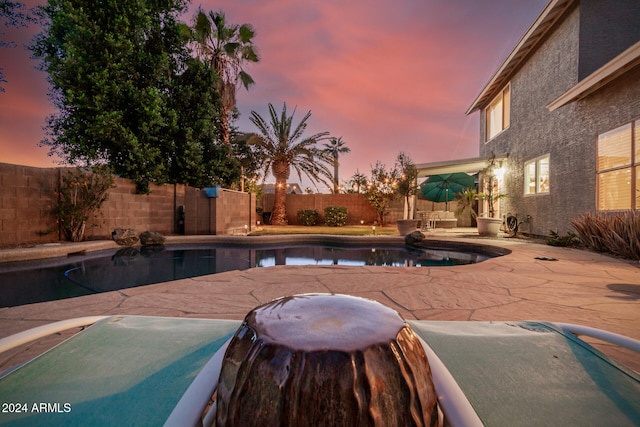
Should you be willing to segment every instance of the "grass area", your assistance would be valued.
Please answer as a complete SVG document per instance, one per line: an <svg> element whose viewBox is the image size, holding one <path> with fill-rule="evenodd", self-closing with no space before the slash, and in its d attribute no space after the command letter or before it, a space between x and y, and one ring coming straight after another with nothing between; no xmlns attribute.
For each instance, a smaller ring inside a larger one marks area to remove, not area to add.
<svg viewBox="0 0 640 427"><path fill-rule="evenodd" d="M359 236L370 236L374 235L373 230L371 226L365 226L355 225L338 227L317 225L315 226L301 226L293 225L285 226L263 225L258 229L249 234L254 236L265 235L303 234L327 234L336 235ZM375 236L398 235L396 226L390 227L383 227L375 226Z"/></svg>

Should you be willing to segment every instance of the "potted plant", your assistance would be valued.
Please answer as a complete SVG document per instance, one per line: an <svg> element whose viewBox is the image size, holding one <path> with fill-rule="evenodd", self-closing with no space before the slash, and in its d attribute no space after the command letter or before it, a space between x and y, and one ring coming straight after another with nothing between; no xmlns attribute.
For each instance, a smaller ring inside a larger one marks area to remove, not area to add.
<svg viewBox="0 0 640 427"><path fill-rule="evenodd" d="M455 198L457 202L457 207L454 213L459 218L468 216L470 225L473 225L473 221L478 217L477 213L475 209L475 204L479 197L479 196L476 190L472 188L468 188L463 191L455 194Z"/></svg>
<svg viewBox="0 0 640 427"><path fill-rule="evenodd" d="M480 216L476 218L478 229L479 236L497 236L503 221L498 216L496 205L498 201L506 196L505 194L499 193L498 183L496 181L496 174L495 155L493 155L489 161L488 167L485 169L484 186L485 191L478 195L479 198L487 201L488 205L488 216Z"/></svg>
<svg viewBox="0 0 640 427"><path fill-rule="evenodd" d="M414 197L418 188L417 183L417 169L408 155L400 151L396 161L395 175L399 175L396 190L396 194L404 198L404 218L395 222L400 235L404 236L417 229L418 220L414 218L414 210L412 207L411 198Z"/></svg>

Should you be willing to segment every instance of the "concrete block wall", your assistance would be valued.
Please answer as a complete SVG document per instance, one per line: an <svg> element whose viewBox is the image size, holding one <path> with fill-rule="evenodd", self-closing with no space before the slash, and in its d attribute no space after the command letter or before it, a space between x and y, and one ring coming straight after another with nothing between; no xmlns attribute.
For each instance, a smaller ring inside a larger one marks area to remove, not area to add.
<svg viewBox="0 0 640 427"><path fill-rule="evenodd" d="M177 214L178 206L185 206L188 216L184 231L188 234L232 234L244 230L244 225L256 225L255 195L227 190L221 190L219 198L212 203L197 203L205 199L204 191L180 185L151 185L149 195L135 194L135 183L127 179L115 178L116 187L110 190L108 199L103 205L99 213L88 221L85 232L85 239L110 238L114 228L131 228L139 233L150 230L169 235L178 233ZM39 168L0 163L0 246L7 246L56 242L62 239L53 211L57 201L56 193L64 168Z"/></svg>
<svg viewBox="0 0 640 427"><path fill-rule="evenodd" d="M52 211L55 205L59 170L55 168L36 168L12 164L0 163L0 245L9 245L27 243L45 243L54 241L58 239L58 228Z"/></svg>
<svg viewBox="0 0 640 427"><path fill-rule="evenodd" d="M224 235L233 234L240 234L252 231L256 225L256 207L255 194L223 189L219 189L217 197L208 198L204 189L187 188L185 192L185 234L189 235L208 234Z"/></svg>
<svg viewBox="0 0 640 427"><path fill-rule="evenodd" d="M375 209L370 205L362 194L288 194L286 201L287 220L290 225L300 225L296 215L299 210L317 210L319 215L318 224L324 224L324 208L330 206L346 206L348 210L347 225L353 225L360 224L360 220L367 224L373 224L377 217ZM272 212L275 194L264 194L259 204L265 212Z"/></svg>
<svg viewBox="0 0 640 427"><path fill-rule="evenodd" d="M348 210L347 225L358 225L362 221L366 224L373 224L377 219L377 214L375 210L362 194L288 194L286 203L287 217L290 225L300 225L296 215L299 210L314 209L318 211L320 224L324 224L324 209L328 206L346 206ZM389 205L385 219L385 224L392 224L403 217L404 199L397 199ZM416 210L435 211L443 211L447 208L445 203L435 203L430 201L417 199ZM274 194L264 194L259 204L267 213L273 210ZM449 210L454 211L456 207L456 201L449 202Z"/></svg>
<svg viewBox="0 0 640 427"><path fill-rule="evenodd" d="M173 234L177 232L177 207L184 204L185 186L169 184L165 185L150 185L150 195L135 194L136 185L129 180L121 178L115 178L116 187L110 190L108 199L103 205L100 213L88 223L85 233L87 238L110 237L112 231L116 228L131 228L139 232L150 230L165 234Z"/></svg>

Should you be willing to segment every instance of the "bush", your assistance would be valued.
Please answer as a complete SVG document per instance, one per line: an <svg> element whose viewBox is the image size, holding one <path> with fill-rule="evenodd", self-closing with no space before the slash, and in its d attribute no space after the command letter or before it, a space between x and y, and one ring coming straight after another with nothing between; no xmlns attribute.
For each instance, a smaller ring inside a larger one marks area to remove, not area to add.
<svg viewBox="0 0 640 427"><path fill-rule="evenodd" d="M329 226L344 226L346 223L348 211L346 206L329 206L324 209L325 224Z"/></svg>
<svg viewBox="0 0 640 427"><path fill-rule="evenodd" d="M580 240L573 232L568 232L566 236L559 235L556 231L551 230L549 235L546 240L547 245L562 247L575 247L580 245Z"/></svg>
<svg viewBox="0 0 640 427"><path fill-rule="evenodd" d="M316 225L318 217L318 210L298 210L297 215L298 221L305 226L311 226Z"/></svg>
<svg viewBox="0 0 640 427"><path fill-rule="evenodd" d="M83 238L87 221L96 216L102 205L108 199L108 190L114 187L114 179L109 168L104 166L95 166L92 174L79 169L68 170L61 178L61 184L57 193L58 203L54 210L57 221L67 239L74 242L81 241Z"/></svg>
<svg viewBox="0 0 640 427"><path fill-rule="evenodd" d="M595 251L602 252L607 252L628 259L640 260L640 211L632 210L618 213L596 214L587 213L571 219L571 223L577 233L578 237L586 247Z"/></svg>

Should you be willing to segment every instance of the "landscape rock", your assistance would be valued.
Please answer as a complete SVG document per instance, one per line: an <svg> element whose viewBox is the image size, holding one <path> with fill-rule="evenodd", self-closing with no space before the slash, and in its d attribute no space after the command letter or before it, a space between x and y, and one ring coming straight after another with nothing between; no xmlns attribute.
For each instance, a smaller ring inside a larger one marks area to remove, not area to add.
<svg viewBox="0 0 640 427"><path fill-rule="evenodd" d="M137 243L139 239L136 234L134 229L130 229L116 228L112 233L112 238L118 245L125 246L132 246Z"/></svg>
<svg viewBox="0 0 640 427"><path fill-rule="evenodd" d="M145 231L139 235L140 242L142 246L159 246L164 245L165 240L164 236L157 232L151 231Z"/></svg>
<svg viewBox="0 0 640 427"><path fill-rule="evenodd" d="M405 244L409 246L414 246L418 244L424 240L425 239L425 235L421 232L417 230L410 233L405 236Z"/></svg>

